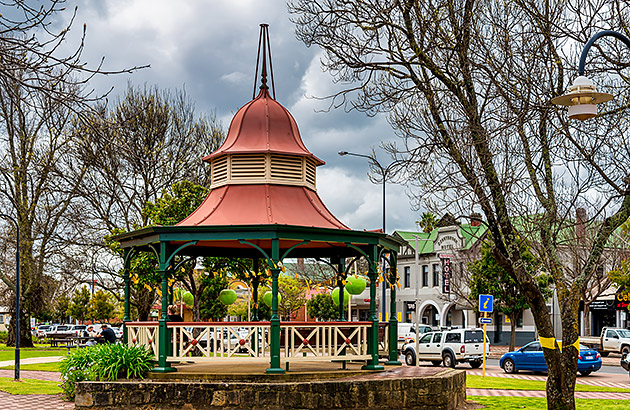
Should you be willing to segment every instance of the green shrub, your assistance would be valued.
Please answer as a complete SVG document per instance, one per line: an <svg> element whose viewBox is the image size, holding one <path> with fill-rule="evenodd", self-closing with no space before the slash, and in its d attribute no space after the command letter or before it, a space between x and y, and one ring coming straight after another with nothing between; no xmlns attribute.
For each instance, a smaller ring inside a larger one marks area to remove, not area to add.
<svg viewBox="0 0 630 410"><path fill-rule="evenodd" d="M0 331L0 343L6 343L8 339L8 332L6 331Z"/></svg>
<svg viewBox="0 0 630 410"><path fill-rule="evenodd" d="M62 382L60 386L68 400L74 400L75 392L75 383L86 380L116 380L120 378L143 378L153 366L153 353L142 346L129 346L121 344L100 344L80 349L71 353L63 359L60 366Z"/></svg>

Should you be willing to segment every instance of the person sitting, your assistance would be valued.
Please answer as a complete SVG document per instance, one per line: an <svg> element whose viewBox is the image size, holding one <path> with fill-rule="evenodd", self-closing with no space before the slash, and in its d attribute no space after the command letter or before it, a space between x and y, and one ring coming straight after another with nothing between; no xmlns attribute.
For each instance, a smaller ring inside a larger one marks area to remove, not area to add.
<svg viewBox="0 0 630 410"><path fill-rule="evenodd" d="M115 333L107 324L103 324L101 327L101 332L99 336L99 343L116 343L117 339Z"/></svg>
<svg viewBox="0 0 630 410"><path fill-rule="evenodd" d="M173 305L170 305L168 309L168 318L170 321L179 322L184 322L184 320L181 315L177 312L177 306Z"/></svg>
<svg viewBox="0 0 630 410"><path fill-rule="evenodd" d="M83 335L83 337L89 337L91 338L87 340L85 344L87 346L91 346L97 344L96 339L98 335L94 330L94 329L93 325L89 325Z"/></svg>

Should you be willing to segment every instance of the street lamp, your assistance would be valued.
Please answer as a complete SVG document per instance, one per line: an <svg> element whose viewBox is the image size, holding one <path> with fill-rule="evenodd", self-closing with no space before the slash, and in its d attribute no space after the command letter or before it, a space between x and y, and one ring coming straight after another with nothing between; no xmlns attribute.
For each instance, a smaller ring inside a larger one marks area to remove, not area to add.
<svg viewBox="0 0 630 410"><path fill-rule="evenodd" d="M386 194L385 190L386 186L386 181L389 174L395 166L400 164L400 161L395 161L384 167L378 162L375 156L371 156L344 151L340 151L337 153L341 156L347 155L365 158L369 160L373 166L377 167L380 171L380 175L382 176L382 225L383 233L386 233ZM385 320L386 310L386 286L383 284L382 297L382 310L383 320ZM385 280L385 262L383 258L383 276Z"/></svg>
<svg viewBox="0 0 630 410"><path fill-rule="evenodd" d="M587 54L594 42L600 38L606 36L614 37L620 40L630 48L630 39L623 34L613 31L608 30L599 32L592 36L583 48L579 62L578 75L572 86L568 88L568 93L564 95L556 97L551 100L553 104L565 106L569 106L569 119L586 120L597 116L597 111L596 104L606 102L614 99L611 94L597 92L596 88L591 80L585 76L585 65Z"/></svg>
<svg viewBox="0 0 630 410"><path fill-rule="evenodd" d="M6 218L16 225L16 308L15 320L16 325L15 330L15 342L16 340L15 349L14 374L14 380L19 380L20 376L20 271L19 248L19 226L16 220L9 215L0 213L0 217Z"/></svg>

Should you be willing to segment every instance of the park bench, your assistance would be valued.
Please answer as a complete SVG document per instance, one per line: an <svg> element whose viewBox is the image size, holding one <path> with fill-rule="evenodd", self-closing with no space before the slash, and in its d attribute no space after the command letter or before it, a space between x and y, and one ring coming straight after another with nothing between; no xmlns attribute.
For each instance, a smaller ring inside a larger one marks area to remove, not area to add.
<svg viewBox="0 0 630 410"><path fill-rule="evenodd" d="M51 347L66 347L69 355L71 349L77 347L77 346L72 338L68 337L69 338L52 338L48 339L49 342Z"/></svg>

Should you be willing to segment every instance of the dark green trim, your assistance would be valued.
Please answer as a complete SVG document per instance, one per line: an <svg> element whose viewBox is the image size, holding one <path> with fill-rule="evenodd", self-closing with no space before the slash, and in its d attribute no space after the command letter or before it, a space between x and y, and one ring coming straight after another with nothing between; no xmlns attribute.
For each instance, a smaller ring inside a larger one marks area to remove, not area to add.
<svg viewBox="0 0 630 410"><path fill-rule="evenodd" d="M398 359L398 323L396 307L396 295L398 278L397 265L397 259L395 253L390 253L390 258L389 256L388 261L390 272L389 271L390 295L390 316L388 330L389 344L388 361L384 364L389 365L401 365L401 363Z"/></svg>
<svg viewBox="0 0 630 410"><path fill-rule="evenodd" d="M166 262L167 267L168 266L176 255L177 255L179 251L193 245L195 245L199 242L194 240L182 245L175 250L175 251L171 253Z"/></svg>
<svg viewBox="0 0 630 410"><path fill-rule="evenodd" d="M266 373L271 374L282 374L286 371L280 367L280 335L281 331L280 326L280 319L278 313L278 293L279 289L278 284L278 278L281 270L279 266L280 256L279 239L272 239L272 263L270 268L272 277L272 316L270 322L270 368L266 369Z"/></svg>

